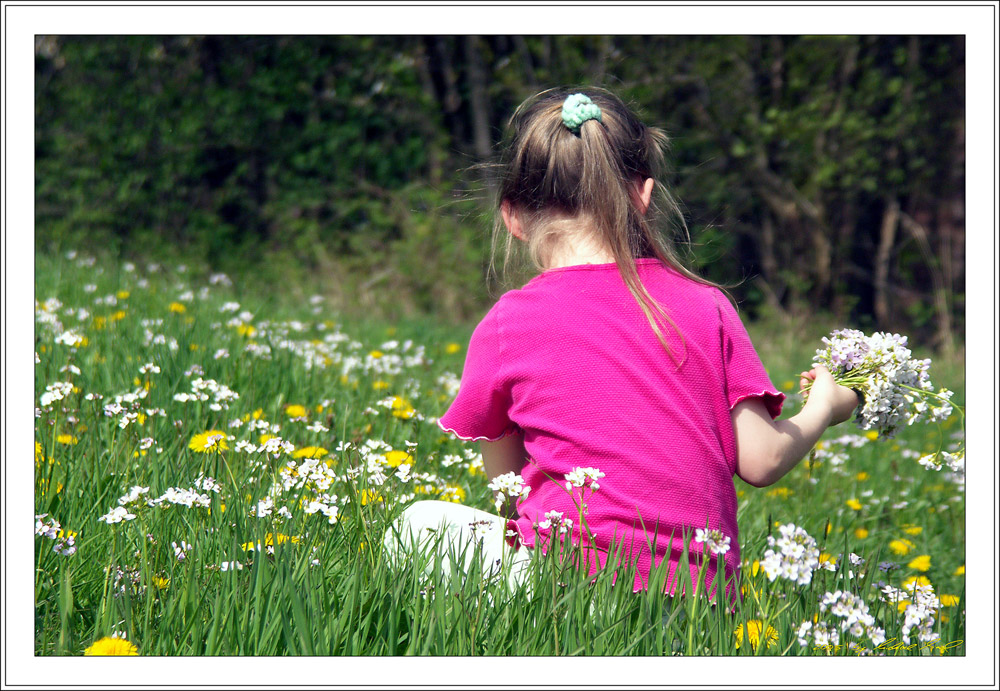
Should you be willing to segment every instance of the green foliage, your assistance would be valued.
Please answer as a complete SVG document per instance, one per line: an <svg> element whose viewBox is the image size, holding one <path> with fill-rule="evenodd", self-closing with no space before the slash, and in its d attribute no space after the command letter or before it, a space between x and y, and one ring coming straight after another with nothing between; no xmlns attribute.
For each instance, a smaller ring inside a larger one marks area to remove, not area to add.
<svg viewBox="0 0 1000 691"><path fill-rule="evenodd" d="M692 263L710 279L729 285L757 275L770 287L772 307L834 309L845 320L872 314L874 260L881 214L890 199L929 228L934 243L939 223L959 234L933 249L949 253L943 289L956 333L964 326L960 302L964 276L960 209L963 192L964 43L961 37L773 36L666 37L613 36L303 36L69 36L44 38L36 55L36 241L45 251L96 245L133 260L152 253L235 273L248 266L270 282L305 273L320 292L339 296L343 304L394 317L401 313L444 312L459 320L482 313L489 297L476 283L485 272L488 182L466 172L485 156L478 141L495 142L514 106L537 89L564 84L607 85L631 101L648 122L664 127L673 138L671 186L682 201L694 244ZM905 315L915 300L931 305L927 256L906 251L903 237L890 274L903 328L927 337L933 325ZM750 282L734 291L753 311L766 296ZM773 247L762 235L767 222L774 226Z"/></svg>

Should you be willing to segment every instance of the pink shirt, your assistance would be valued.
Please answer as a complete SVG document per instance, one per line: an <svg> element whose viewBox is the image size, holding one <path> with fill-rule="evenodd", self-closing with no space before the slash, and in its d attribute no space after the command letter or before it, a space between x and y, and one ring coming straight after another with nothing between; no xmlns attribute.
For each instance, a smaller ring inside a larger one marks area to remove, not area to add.
<svg viewBox="0 0 1000 691"><path fill-rule="evenodd" d="M747 397L761 397L773 418L779 414L785 396L774 388L734 308L720 290L694 282L653 259L638 259L637 268L645 288L663 306L683 335L683 342L668 325L663 332L682 365L672 362L613 264L568 266L543 272L520 289L503 294L472 334L458 396L439 422L441 428L466 440L494 440L521 430L530 460L521 473L531 490L512 526L525 546L545 545L551 531L537 527L553 509L574 521L574 542L580 542L579 509L565 487L564 475L576 467L594 467L605 473L598 491L587 494L587 525L601 565L612 543L637 565L635 589L645 589L652 566L668 559L666 592L673 592L680 574L674 575L687 536L692 573L696 576L702 545L692 539L696 528L720 529L731 541L725 556L727 574L737 573L739 558L735 487L736 449L730 409ZM712 557L705 584L711 584L716 560Z"/></svg>

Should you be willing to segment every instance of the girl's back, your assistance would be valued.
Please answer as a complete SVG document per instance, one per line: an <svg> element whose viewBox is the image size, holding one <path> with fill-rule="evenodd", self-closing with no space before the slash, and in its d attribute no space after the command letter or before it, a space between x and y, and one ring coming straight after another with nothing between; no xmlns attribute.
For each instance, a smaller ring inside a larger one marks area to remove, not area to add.
<svg viewBox="0 0 1000 691"><path fill-rule="evenodd" d="M638 259L635 266L646 289L667 310L678 330L666 330L675 359L667 354L614 264L587 264L548 270L520 289L504 294L473 334L458 398L439 424L465 438L494 440L509 433L522 433L529 461L521 474L533 491L518 507L517 531L523 544L534 546L536 531L544 543L549 535L545 514L554 510L579 523L578 508L562 480L574 467L594 467L605 473L598 491L588 498L587 528L583 537L602 551L623 540L639 563L635 587L646 587L650 552L642 546L655 538L657 562L670 552L680 550L695 527L718 529L731 538L732 549L726 554L727 568L735 568L739 557L736 545L735 444L730 415L731 406L746 396L764 396L773 415L778 415L783 397L771 384L733 308L719 290L693 281L653 259ZM580 526L574 525L575 539L580 539Z"/></svg>

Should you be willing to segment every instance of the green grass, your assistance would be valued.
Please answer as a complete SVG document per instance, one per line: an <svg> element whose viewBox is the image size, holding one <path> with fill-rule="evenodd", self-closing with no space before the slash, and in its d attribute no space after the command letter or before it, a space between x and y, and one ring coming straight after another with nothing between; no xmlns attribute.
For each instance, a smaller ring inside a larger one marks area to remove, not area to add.
<svg viewBox="0 0 1000 691"><path fill-rule="evenodd" d="M890 640L879 652L889 655L965 655L964 543L965 493L947 475L922 469L915 457L957 444L962 431L957 415L943 424L906 429L897 439L870 441L848 422L827 433L812 462L804 462L775 486L759 490L737 481L745 595L732 610L695 597L672 597L614 586L609 571L590 579L552 557L534 561L528 589L509 591L504 584L426 556L393 568L380 543L387 525L410 500L451 497L489 511L493 505L475 448L441 433L433 422L453 398L445 374L460 375L471 325L450 326L417 319L391 324L330 314L321 305L244 292L163 266L156 274L110 262L36 257L35 405L51 383L70 382L73 390L36 418L35 514L46 514L75 535L76 552L68 557L52 551L57 540L35 537L35 650L37 655L78 655L100 638L122 631L143 655L854 655L846 650L799 646L794 632L817 613L822 593L844 588L861 595ZM933 626L946 650L900 645L902 615L877 597L879 579L895 586L917 574L929 579L938 595L955 595L959 604L941 608ZM777 526L789 522L804 528L837 563L836 571L817 571L809 586L752 574ZM750 331L776 385L790 391L828 328L750 324ZM110 525L100 521L134 485L150 488L144 499L191 487L201 475L216 479L220 492L207 491L209 506L131 504L134 519ZM360 448L373 439L413 457L412 481L371 486L347 469L363 465ZM238 451L240 439L257 444L265 431L291 442L297 451L313 446L333 484L293 476L289 456ZM200 376L239 394L229 401L178 401ZM961 360L933 365L934 384L954 389L956 404L965 405ZM751 620L776 633L774 645L738 645L734 630ZM200 454L188 446L195 435L211 430L232 434L225 450ZM123 427L103 407L137 391L136 418ZM338 495L336 523L304 508L324 492ZM74 347L55 341L66 329L86 339ZM275 500L270 516L251 515L268 495ZM919 554L931 557L926 572L908 566ZM848 564L852 551L867 561L860 567ZM275 493L283 475L294 487ZM887 574L876 567L881 561L896 565ZM249 429L263 421L281 429ZM800 405L792 395L785 414ZM161 372L139 372L153 362ZM906 555L891 551L906 543Z"/></svg>

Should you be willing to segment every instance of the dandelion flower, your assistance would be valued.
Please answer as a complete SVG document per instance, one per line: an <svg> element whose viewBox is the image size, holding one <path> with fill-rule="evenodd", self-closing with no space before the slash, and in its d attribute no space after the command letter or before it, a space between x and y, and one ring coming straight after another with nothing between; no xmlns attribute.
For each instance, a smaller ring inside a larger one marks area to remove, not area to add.
<svg viewBox="0 0 1000 691"><path fill-rule="evenodd" d="M777 497L785 499L794 494L793 490L787 487L779 487L767 491L766 496L771 497Z"/></svg>
<svg viewBox="0 0 1000 691"><path fill-rule="evenodd" d="M955 576L964 576L965 574L965 565L960 565L962 566L957 567L953 574Z"/></svg>
<svg viewBox="0 0 1000 691"><path fill-rule="evenodd" d="M138 655L138 650L136 646L123 638L104 637L85 649L84 656L130 656Z"/></svg>
<svg viewBox="0 0 1000 691"><path fill-rule="evenodd" d="M865 539L868 537L869 533L868 529L862 527L858 527L854 532L856 539Z"/></svg>
<svg viewBox="0 0 1000 691"><path fill-rule="evenodd" d="M286 414L290 417L296 418L301 417L306 417L307 411L305 407L301 405L296 404L292 404L285 407Z"/></svg>
<svg viewBox="0 0 1000 691"><path fill-rule="evenodd" d="M192 438L189 444L189 449L199 453L206 453L214 451L225 450L229 448L226 442L227 436L225 433L217 430L210 430L197 434Z"/></svg>
<svg viewBox="0 0 1000 691"><path fill-rule="evenodd" d="M406 399L397 396L392 399L391 408L391 414L395 417L402 419L408 419L413 418L416 412L412 405Z"/></svg>
<svg viewBox="0 0 1000 691"><path fill-rule="evenodd" d="M913 542L905 539L900 539L898 540L894 540L889 543L889 549L895 554L901 556L908 554L915 546Z"/></svg>
<svg viewBox="0 0 1000 691"><path fill-rule="evenodd" d="M959 604L960 600L959 596L951 594L941 594L939 597L941 606L946 607L950 607L955 606Z"/></svg>
<svg viewBox="0 0 1000 691"><path fill-rule="evenodd" d="M902 583L903 588L906 589L914 586L927 587L932 585L930 580L926 576L920 575L916 575L905 579Z"/></svg>
<svg viewBox="0 0 1000 691"><path fill-rule="evenodd" d="M868 480L870 476L869 473L868 473L864 471L860 471L854 478L858 481L864 481Z"/></svg>
<svg viewBox="0 0 1000 691"><path fill-rule="evenodd" d="M78 438L70 434L61 434L56 437L57 443L64 445L74 445L78 443Z"/></svg>
<svg viewBox="0 0 1000 691"><path fill-rule="evenodd" d="M918 535L923 531L923 527L910 524L906 524L902 526L904 532L910 535Z"/></svg>
<svg viewBox="0 0 1000 691"><path fill-rule="evenodd" d="M847 500L846 505L853 510L858 511L862 509L862 505L857 499L854 498Z"/></svg>
<svg viewBox="0 0 1000 691"><path fill-rule="evenodd" d="M329 454L328 450L322 447L314 446L306 446L308 447L303 447L295 451L292 455L294 459L309 458L320 458Z"/></svg>
<svg viewBox="0 0 1000 691"><path fill-rule="evenodd" d="M466 496L466 492L462 487L454 485L448 485L442 492L439 498L444 501L447 501L455 503L464 503Z"/></svg>
<svg viewBox="0 0 1000 691"><path fill-rule="evenodd" d="M363 507L370 503L381 502L383 501L383 497L375 491L366 488L360 495L360 502Z"/></svg>
<svg viewBox="0 0 1000 691"><path fill-rule="evenodd" d="M168 308L170 312L180 314L186 312L186 307L184 304L177 302L171 302Z"/></svg>
<svg viewBox="0 0 1000 691"><path fill-rule="evenodd" d="M408 464L412 465L414 461L413 457L405 451L397 450L393 450L386 453L385 457L387 464L391 467L397 467L403 464Z"/></svg>
<svg viewBox="0 0 1000 691"><path fill-rule="evenodd" d="M930 555L919 555L908 563L908 567L923 572L929 570L931 563L931 559Z"/></svg>
<svg viewBox="0 0 1000 691"><path fill-rule="evenodd" d="M766 640L766 647L769 648L776 644L778 640L778 631L771 626L767 626L765 633L763 622L757 619L753 619L746 622L745 626L747 631L752 650L756 650L762 637ZM735 646L738 650L742 645L744 633L744 626L740 625L734 629L734 635L736 640Z"/></svg>
<svg viewBox="0 0 1000 691"><path fill-rule="evenodd" d="M462 347L460 344L452 342L447 344L444 351L448 354L455 354L461 351Z"/></svg>

